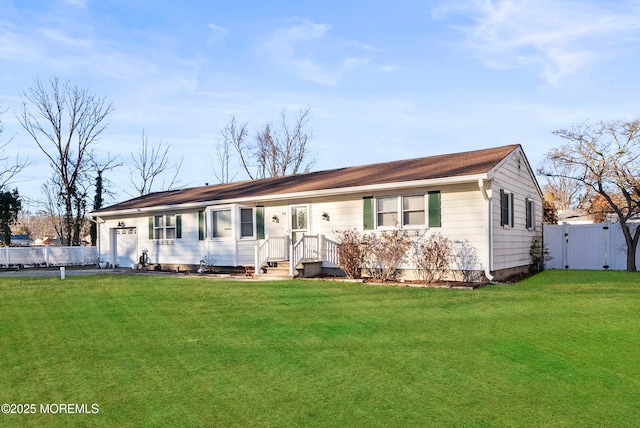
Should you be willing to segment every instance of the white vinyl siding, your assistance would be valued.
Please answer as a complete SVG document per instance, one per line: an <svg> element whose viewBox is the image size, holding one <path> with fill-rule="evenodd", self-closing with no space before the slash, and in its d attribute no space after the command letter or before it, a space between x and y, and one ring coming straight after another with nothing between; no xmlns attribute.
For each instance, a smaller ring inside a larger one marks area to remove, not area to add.
<svg viewBox="0 0 640 428"><path fill-rule="evenodd" d="M518 149L505 159L497 168L492 182L493 196L492 212L493 222L493 262L492 269L496 271L516 267L529 265L531 261L529 253L532 239L540 235L540 226L542 222L542 200L530 169L522 152ZM509 225L502 225L502 212L505 205L501 203L500 188L513 195L513 204L509 203ZM534 210L530 218L532 228L527 228L527 205ZM527 203L528 199L532 203Z"/></svg>

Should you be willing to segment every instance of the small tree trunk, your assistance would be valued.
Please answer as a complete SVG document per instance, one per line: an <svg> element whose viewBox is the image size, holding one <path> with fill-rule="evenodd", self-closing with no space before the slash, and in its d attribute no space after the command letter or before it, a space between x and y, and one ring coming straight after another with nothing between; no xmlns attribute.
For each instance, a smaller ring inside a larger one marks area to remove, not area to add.
<svg viewBox="0 0 640 428"><path fill-rule="evenodd" d="M627 248L627 266L626 270L629 272L637 272L636 261L637 246L640 236L640 227L636 226L632 236L631 231L627 222L621 222L621 227L625 240Z"/></svg>
<svg viewBox="0 0 640 428"><path fill-rule="evenodd" d="M637 271L636 266L636 247L632 245L628 245L627 256L627 269L625 269L629 272L635 272Z"/></svg>

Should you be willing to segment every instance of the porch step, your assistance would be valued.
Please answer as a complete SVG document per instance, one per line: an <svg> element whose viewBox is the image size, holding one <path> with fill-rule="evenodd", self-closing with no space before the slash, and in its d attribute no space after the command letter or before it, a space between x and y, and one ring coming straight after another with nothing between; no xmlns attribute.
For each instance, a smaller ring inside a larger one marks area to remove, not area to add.
<svg viewBox="0 0 640 428"><path fill-rule="evenodd" d="M280 261L282 262L277 262L277 266L265 266L256 273L257 275L262 277L287 278L291 278L290 271L290 261ZM263 271L266 270L266 273Z"/></svg>

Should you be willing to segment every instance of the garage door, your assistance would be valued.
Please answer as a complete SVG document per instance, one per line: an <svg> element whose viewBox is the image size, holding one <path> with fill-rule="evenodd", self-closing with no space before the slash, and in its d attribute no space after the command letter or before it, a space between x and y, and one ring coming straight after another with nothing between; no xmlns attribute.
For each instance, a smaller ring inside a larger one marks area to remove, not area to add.
<svg viewBox="0 0 640 428"><path fill-rule="evenodd" d="M136 228L123 228L121 229L116 229L116 262L119 267L129 267L133 264L137 264L137 233Z"/></svg>

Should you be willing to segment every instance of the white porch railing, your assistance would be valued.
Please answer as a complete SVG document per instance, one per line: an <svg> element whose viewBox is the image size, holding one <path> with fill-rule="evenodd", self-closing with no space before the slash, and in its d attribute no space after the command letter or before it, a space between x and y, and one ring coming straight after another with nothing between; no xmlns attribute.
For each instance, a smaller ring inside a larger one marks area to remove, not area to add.
<svg viewBox="0 0 640 428"><path fill-rule="evenodd" d="M307 261L314 261L329 262L337 264L337 243L327 239L324 235L305 235L304 234L299 241L291 246L290 252L291 256L290 265L290 275L294 276L297 265L302 262Z"/></svg>
<svg viewBox="0 0 640 428"><path fill-rule="evenodd" d="M266 263L272 261L290 261L290 275L294 276L295 271L298 264L304 261L328 262L337 265L338 261L337 252L337 243L328 239L323 235L309 235L305 234L298 242L289 245L289 238L287 235L281 236L267 236L261 243L256 246L255 253L255 262L256 270L258 270Z"/></svg>
<svg viewBox="0 0 640 428"><path fill-rule="evenodd" d="M286 235L282 235L274 236L266 235L265 239L256 246L255 251L255 268L257 272L265 263L273 261L284 261L289 260L289 237Z"/></svg>
<svg viewBox="0 0 640 428"><path fill-rule="evenodd" d="M4 247L0 248L0 262L6 267L21 265L45 266L58 265L85 265L94 264L98 261L97 251L97 247L93 246L33 246L29 247Z"/></svg>

